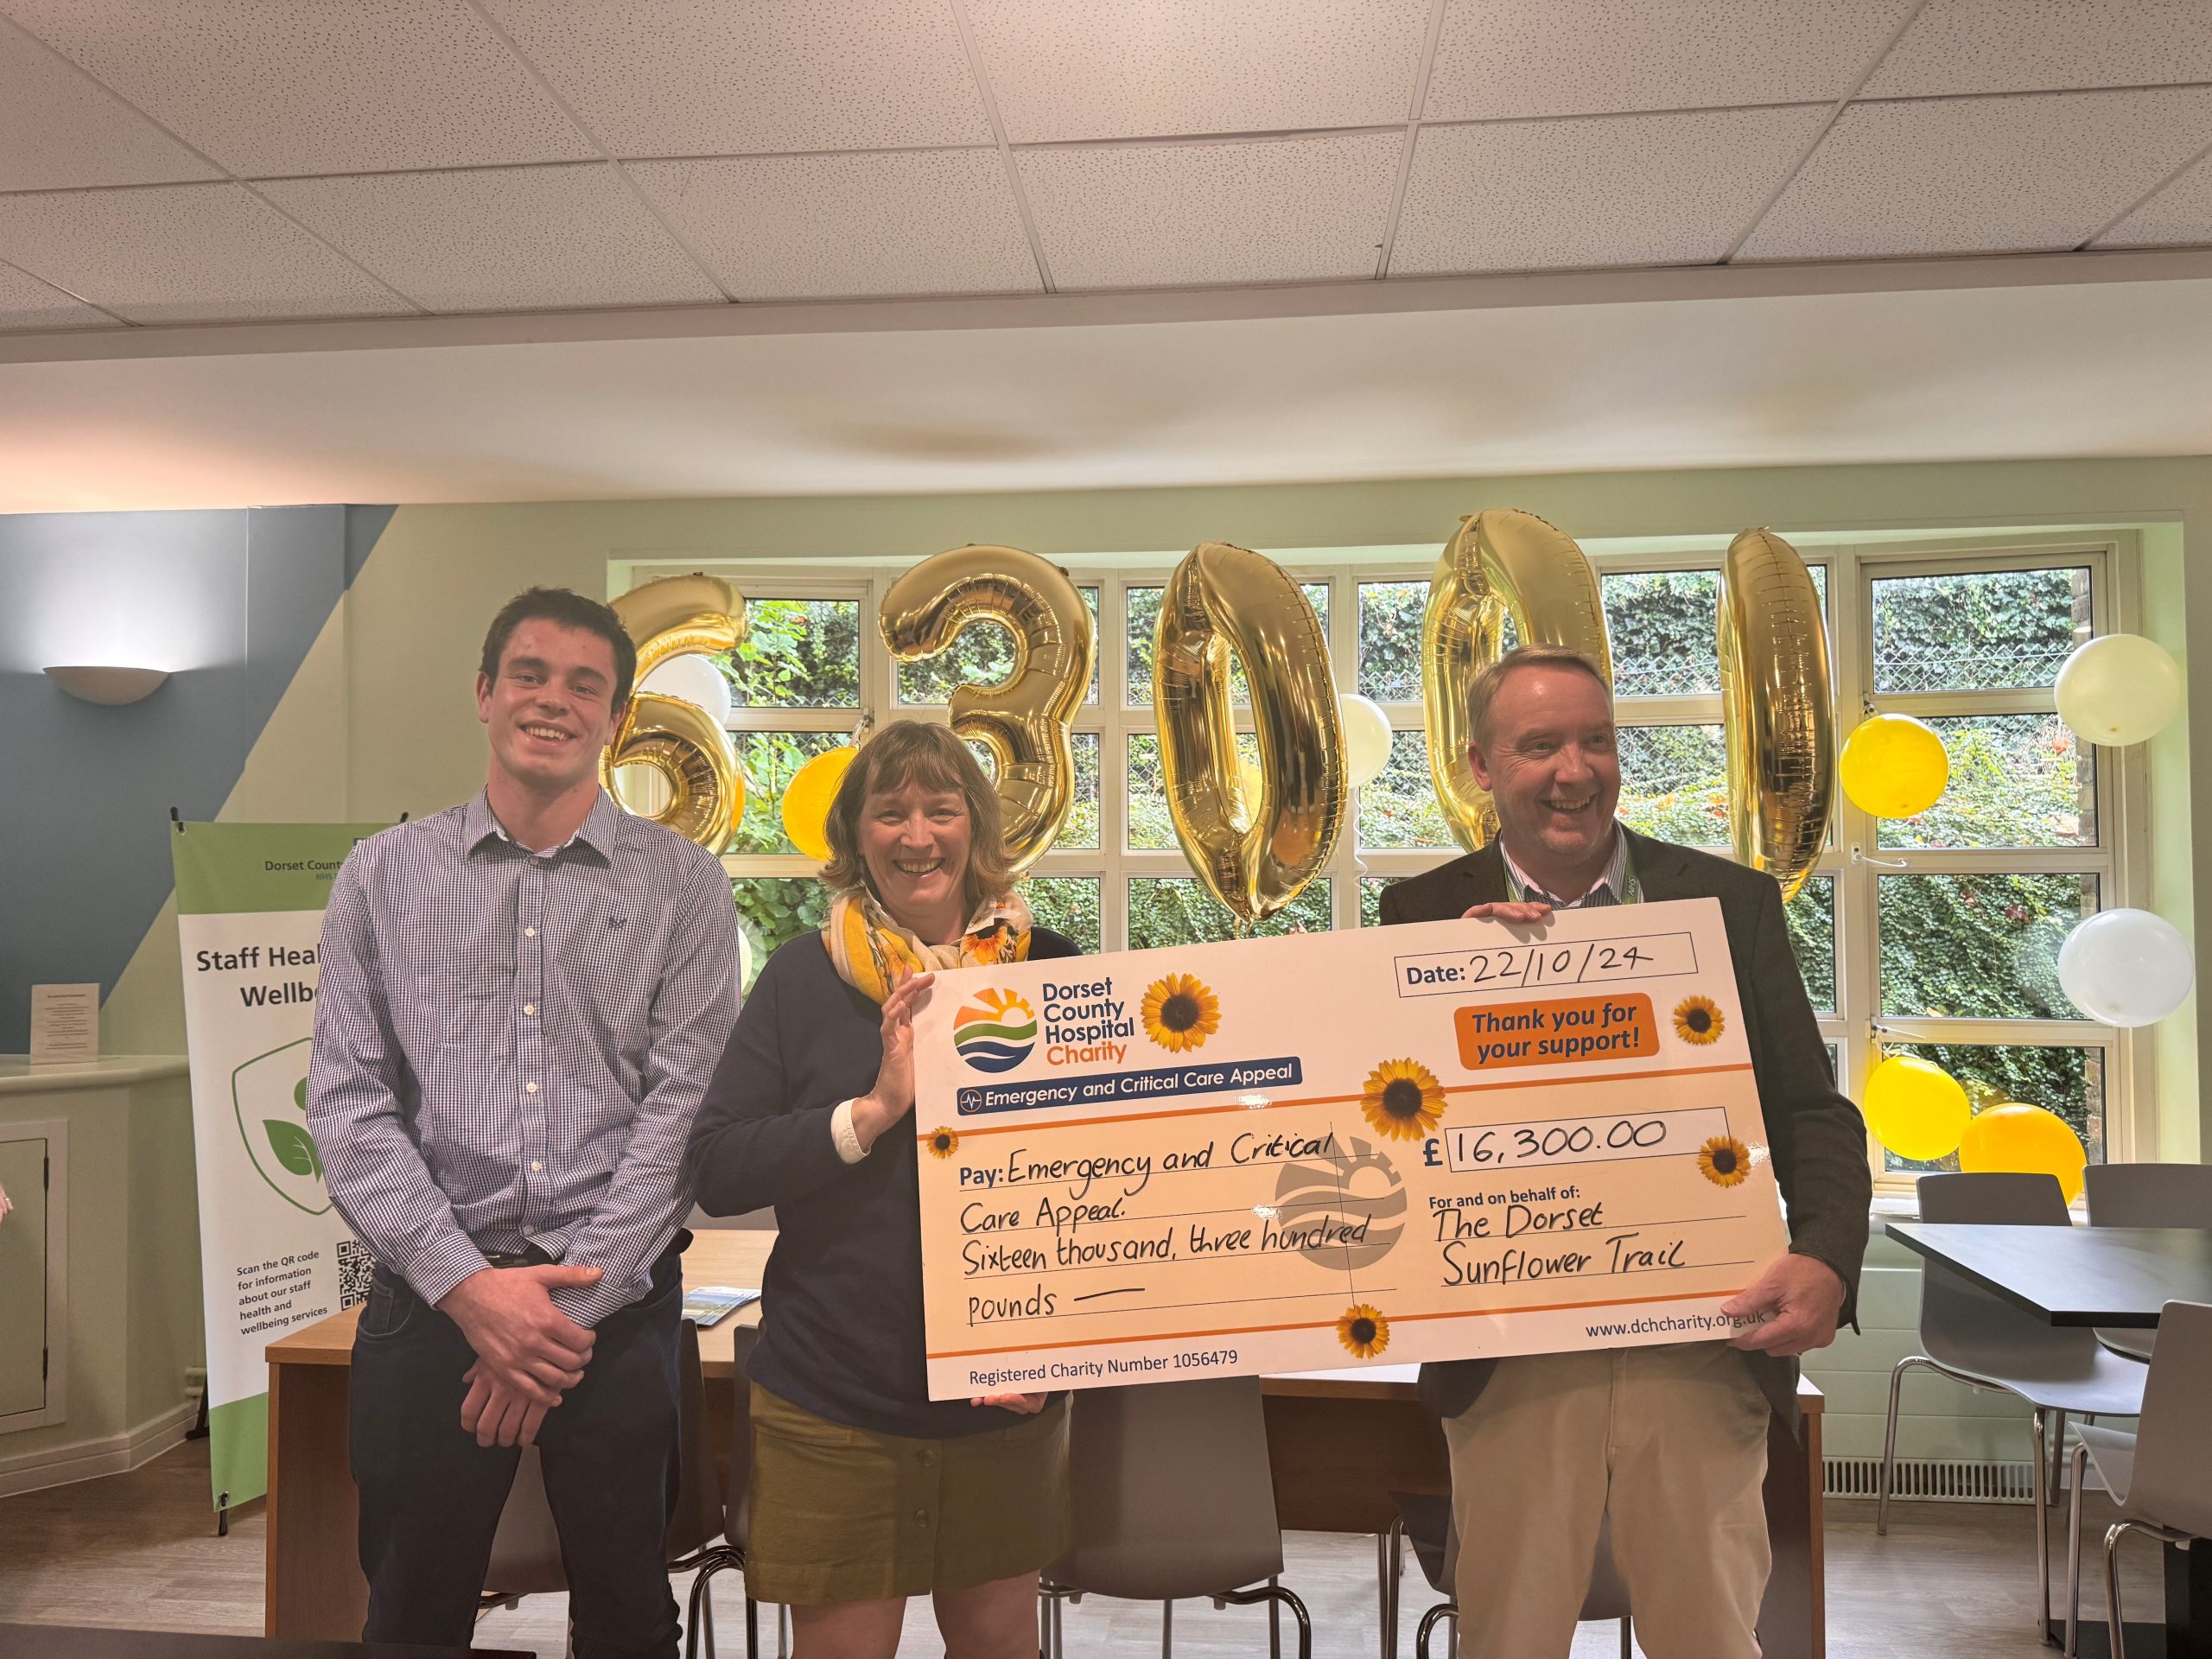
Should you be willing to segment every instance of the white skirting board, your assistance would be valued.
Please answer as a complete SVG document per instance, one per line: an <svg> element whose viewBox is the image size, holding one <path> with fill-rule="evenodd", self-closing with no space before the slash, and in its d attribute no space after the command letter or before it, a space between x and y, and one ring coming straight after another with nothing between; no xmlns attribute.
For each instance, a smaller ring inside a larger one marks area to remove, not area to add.
<svg viewBox="0 0 2212 1659"><path fill-rule="evenodd" d="M130 1471L141 1466L181 1442L197 1418L198 1400L195 1395L129 1430L111 1435L50 1446L38 1452L0 1456L0 1497Z"/></svg>

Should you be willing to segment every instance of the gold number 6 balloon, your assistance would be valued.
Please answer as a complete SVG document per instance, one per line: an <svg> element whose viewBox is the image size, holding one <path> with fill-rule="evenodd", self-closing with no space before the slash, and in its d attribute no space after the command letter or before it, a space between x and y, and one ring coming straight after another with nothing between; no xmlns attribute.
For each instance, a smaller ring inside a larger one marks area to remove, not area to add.
<svg viewBox="0 0 2212 1659"><path fill-rule="evenodd" d="M1347 792L1338 708L1323 629L1300 588L1271 559L1235 546L1211 542L1196 548L1177 568L1166 588L1155 634L1155 715L1171 818L1189 862L1210 890L1248 926L1289 903L1329 859L1341 828ZM1258 799L1247 798L1236 752L1229 678L1231 654L1245 667L1260 752Z"/></svg>
<svg viewBox="0 0 2212 1659"><path fill-rule="evenodd" d="M962 684L950 698L950 725L959 735L984 743L995 758L1009 861L1017 874L1030 867L1056 840L1073 799L1074 766L1070 726L1090 682L1096 648L1090 613L1078 590L1063 570L1032 553L1003 546L968 546L933 555L903 574L884 596L880 628L892 657L905 663L941 654L971 621L987 619L1013 635L1015 661L1011 677L996 687Z"/></svg>
<svg viewBox="0 0 2212 1659"><path fill-rule="evenodd" d="M1472 736L1467 695L1478 676L1501 656L1503 620L1511 614L1522 643L1566 646L1594 661L1610 686L1612 671L1599 584L1577 543L1541 518L1517 510L1489 509L1465 518L1439 560L1424 616L1422 654L1426 736L1433 781L1453 834L1468 851L1478 849L1496 834L1497 821L1491 796L1476 783L1468 754Z"/></svg>
<svg viewBox="0 0 2212 1659"><path fill-rule="evenodd" d="M729 843L743 809L746 782L728 734L702 708L681 699L634 690L627 710L601 762L601 782L627 810L637 811L651 795L636 785L634 769L641 769L656 779L669 799L658 810L640 813L718 855ZM727 652L746 638L744 601L721 579L696 574L656 580L616 599L611 604L638 648L637 682L674 656Z"/></svg>
<svg viewBox="0 0 2212 1659"><path fill-rule="evenodd" d="M1827 835L1835 778L1834 728L1825 628L1818 592L1802 559L1786 541L1764 528L1737 535L1726 556L1717 631L1726 735L1729 812L1735 858L1777 876L1786 899L1793 897L1820 856Z"/></svg>

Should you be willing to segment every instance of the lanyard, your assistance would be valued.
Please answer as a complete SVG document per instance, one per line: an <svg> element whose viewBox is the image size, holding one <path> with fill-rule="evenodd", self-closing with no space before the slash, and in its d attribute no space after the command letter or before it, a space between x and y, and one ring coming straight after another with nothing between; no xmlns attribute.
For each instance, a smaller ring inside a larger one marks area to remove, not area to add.
<svg viewBox="0 0 2212 1659"><path fill-rule="evenodd" d="M1622 906L1640 903L1643 895L1630 848L1625 851L1620 900ZM1510 898L1516 902L1526 902L1527 893L1516 873L1512 861L1504 857L1501 848L1501 861ZM1554 908L1580 908L1585 900L1579 900L1573 906L1554 906ZM1539 901L1551 902L1547 894Z"/></svg>

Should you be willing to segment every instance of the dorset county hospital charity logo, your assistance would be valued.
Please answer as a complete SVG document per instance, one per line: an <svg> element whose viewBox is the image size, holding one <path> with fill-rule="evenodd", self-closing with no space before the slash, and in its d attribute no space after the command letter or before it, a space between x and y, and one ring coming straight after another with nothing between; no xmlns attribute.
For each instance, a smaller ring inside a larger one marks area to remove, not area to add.
<svg viewBox="0 0 2212 1659"><path fill-rule="evenodd" d="M1033 1008L1019 993L990 988L961 1007L955 1015L953 1039L956 1050L971 1068L988 1072L1005 1072L1020 1065L1033 1052L1038 1034L1038 1020Z"/></svg>

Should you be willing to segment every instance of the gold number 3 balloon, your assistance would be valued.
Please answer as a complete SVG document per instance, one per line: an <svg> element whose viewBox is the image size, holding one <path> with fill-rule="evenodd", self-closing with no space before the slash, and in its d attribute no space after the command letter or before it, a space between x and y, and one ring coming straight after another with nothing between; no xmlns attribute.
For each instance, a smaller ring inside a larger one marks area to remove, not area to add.
<svg viewBox="0 0 2212 1659"><path fill-rule="evenodd" d="M1155 634L1155 716L1172 821L1188 861L1206 886L1248 926L1287 905L1328 861L1341 828L1347 791L1338 709L1323 629L1298 584L1266 556L1226 543L1202 543L1181 562L1166 587ZM1258 798L1248 795L1236 747L1229 671L1232 653L1244 666L1260 752Z"/></svg>
<svg viewBox="0 0 2212 1659"><path fill-rule="evenodd" d="M682 699L633 690L629 707L600 764L602 785L632 812L664 795L666 802L644 815L715 853L721 853L732 838L745 803L745 779L729 735L705 709ZM746 638L744 601L721 579L697 574L655 580L611 602L638 648L637 683L670 658L690 653L711 654L728 651ZM640 784L639 772L650 775L653 784Z"/></svg>
<svg viewBox="0 0 2212 1659"><path fill-rule="evenodd" d="M989 620L1013 635L1015 661L1012 675L997 687L963 684L951 696L950 724L956 734L984 743L995 759L1009 861L1016 874L1028 868L1056 840L1072 802L1074 772L1070 726L1090 682L1096 648L1090 613L1078 590L1063 570L1032 553L1001 546L967 546L932 556L903 574L885 595L879 624L890 654L901 662L920 661L944 652L971 620Z"/></svg>
<svg viewBox="0 0 2212 1659"><path fill-rule="evenodd" d="M1803 560L1788 543L1768 530L1756 528L1736 536L1726 556L1717 631L1726 735L1729 813L1735 859L1776 875L1787 899L1795 895L1821 853L1832 812L1836 761L1831 687L1824 625L1819 595Z"/></svg>
<svg viewBox="0 0 2212 1659"><path fill-rule="evenodd" d="M1465 519L1439 559L1424 616L1422 652L1426 734L1433 781L1452 832L1465 849L1476 851L1496 834L1497 821L1491 795L1476 783L1468 755L1472 739L1468 695L1477 677L1502 655L1503 620L1510 613L1522 643L1566 646L1592 659L1611 685L1612 671L1599 583L1577 543L1541 518L1517 510L1490 509Z"/></svg>

